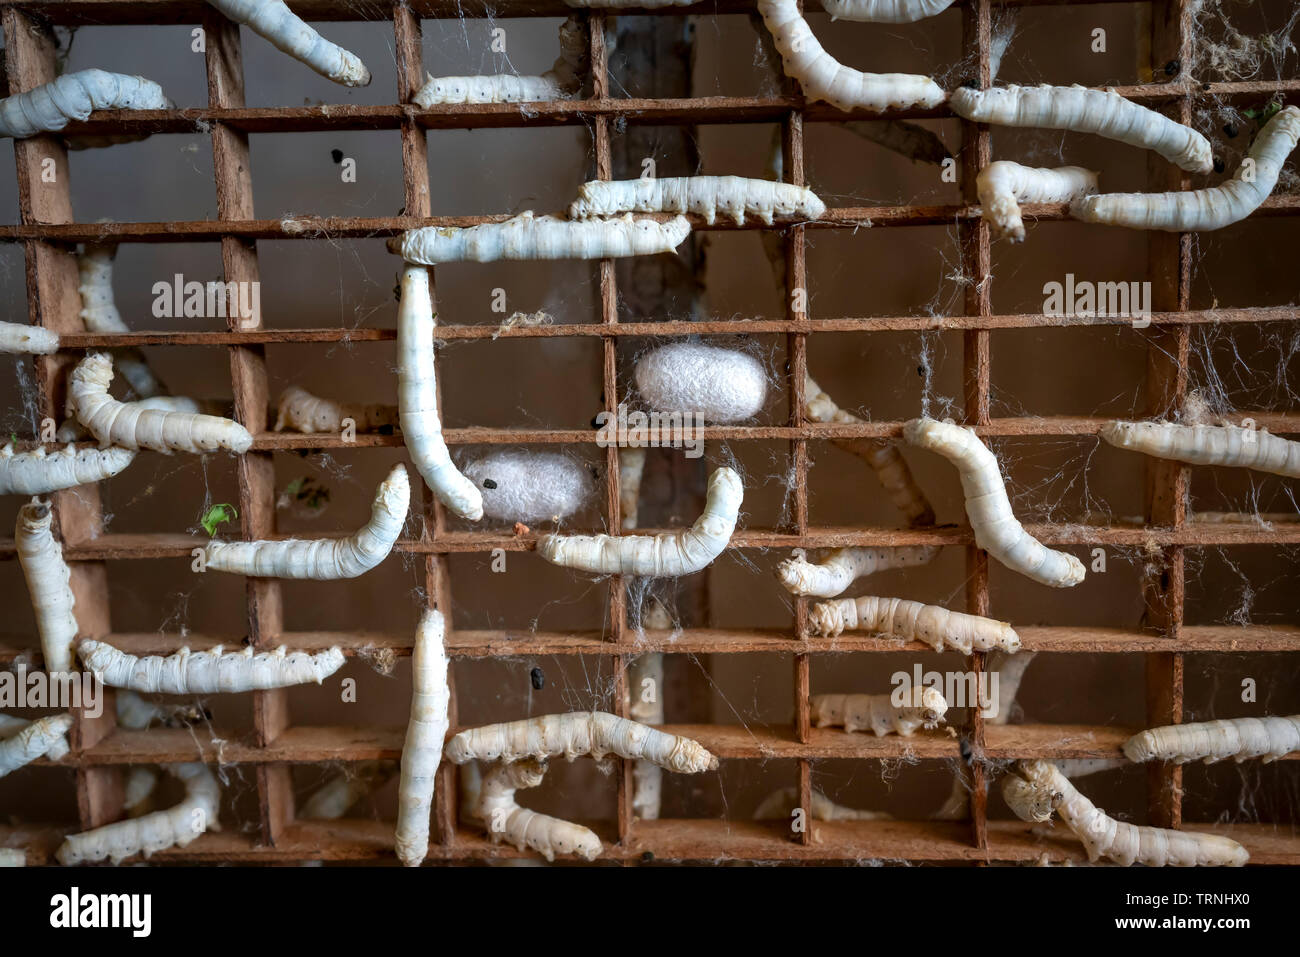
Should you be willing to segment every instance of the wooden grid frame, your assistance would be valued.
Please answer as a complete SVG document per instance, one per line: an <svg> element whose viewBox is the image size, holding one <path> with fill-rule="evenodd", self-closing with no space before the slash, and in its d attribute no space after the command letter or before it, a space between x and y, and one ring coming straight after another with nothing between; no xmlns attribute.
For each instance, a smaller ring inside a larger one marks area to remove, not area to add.
<svg viewBox="0 0 1300 957"><path fill-rule="evenodd" d="M1 0L11 93L53 80L55 50L46 25L202 23L207 31L208 108L130 113L103 111L66 133L211 131L219 218L201 222L77 224L73 221L63 141L46 135L14 143L22 222L0 228L0 241L24 244L29 320L60 332L61 351L36 360L42 412L55 417L62 407L62 377L81 349L135 345L198 345L228 349L236 414L256 439L237 467L243 536L274 536L273 453L278 450L340 447L341 437L269 433L266 344L394 339L395 330L265 329L258 324L220 332L88 334L80 324L73 245L79 241L220 242L226 281L258 279L257 240L384 237L418 225L470 225L506 216L431 217L425 130L587 124L592 127L598 177L611 178L611 123L781 123L787 181L804 184L804 123L844 120L846 115L796 95L652 100L610 96L602 12L590 13L593 94L587 99L528 106L445 106L422 110L406 105L421 81L421 17L562 16L571 11L558 0L505 0L494 10L478 0L415 0L357 5L317 0L290 3L308 20L392 20L400 106L248 108L244 105L239 30L198 0ZM786 733L703 725L674 726L725 759L795 759L801 806L810 807L813 761L826 758L955 760L964 749L972 802L969 822L901 821L820 823L792 836L783 825L705 820L633 820L629 761L619 774L616 829L602 856L616 861L741 859L803 861L885 859L982 863L1081 858L1077 843L1031 836L1025 824L987 820L984 759L1116 757L1130 729L1027 725L985 726L977 709L961 740L878 738L812 729L807 704L813 654L898 651L898 644L859 634L826 639L808 635L808 600L797 601L794 631L690 628L675 636L653 632L633 643L622 577L609 579L609 628L602 634L450 630L446 643L451 656L607 655L614 664L616 709L627 715L624 667L634 654L782 652L793 656L796 722ZM965 528L816 528L808 522L809 441L900 435L901 422L815 425L802 414L807 337L814 332L962 329L966 421L985 437L1093 435L1101 421L1090 417L991 418L989 408L992 331L1033 326L1099 324L1110 320L994 314L990 286L990 233L973 202L974 173L992 157L989 128L962 121L965 200L959 205L834 208L821 221L784 228L788 288L806 288L806 230L958 223L964 272L980 280L968 287L961 316L815 319L790 305L780 321L619 322L613 261L600 262L600 322L514 329L508 336L586 336L602 341L605 407L615 411L619 338L731 332L786 334L790 421L786 426L709 427L706 439L785 439L797 476L789 528L740 530L731 545L740 549L921 544L961 545L967 553L967 610L989 613L988 560ZM1147 664L1147 712L1151 724L1181 722L1184 653L1300 650L1300 626L1192 627L1183 623L1187 547L1300 543L1300 523L1263 528L1246 521L1197 525L1185 512L1188 467L1155 462L1148 471L1146 525L1030 526L1030 532L1049 545L1158 545L1166 574L1147 589L1148 630L1051 626L1019 628L1026 650L1142 654ZM392 825L384 821L295 821L289 770L291 764L399 757L403 729L293 727L283 690L253 694L255 735L223 745L221 759L255 767L261 820L257 834L211 833L159 857L175 861L353 860L391 857ZM394 128L401 131L405 209L401 217L254 220L248 148L249 133ZM112 633L105 563L146 558L188 558L196 542L185 536L102 533L97 487L53 496L82 630L138 654L170 654L177 646L165 636ZM1156 304L1147 365L1149 412L1173 409L1186 394L1190 330L1196 324L1295 321L1294 308L1190 309L1191 236L1162 234L1151 238ZM109 707L97 721L78 714L67 764L75 767L81 828L99 826L121 816L121 767L193 760L195 743L186 731L117 729ZM446 557L451 553L533 549L537 536L447 530L443 510L425 488L419 537L400 541L397 550L422 555L428 600L451 618ZM248 636L258 649L281 643L312 652L339 643L350 656L366 645L411 654L411 635L285 632L277 582L247 581ZM1174 81L1120 88L1124 95L1189 121L1195 95L1245 99L1280 91L1288 102L1300 100L1300 80L1189 85ZM430 860L449 862L518 855L457 824L453 767L440 773ZM1190 59L1190 0L1152 0L1152 66ZM588 430L447 429L448 443L592 443ZM1300 838L1261 824L1232 827L1257 863L1300 863ZM989 87L991 0L966 0L960 8L965 46L978 51L978 83ZM1149 810L1153 824L1181 825L1180 771L1158 766L1150 769ZM52 830L0 828L0 844L24 844L38 860L59 840ZM617 449L606 449L605 528L620 529ZM742 0L648 12L666 16L752 12ZM1250 412L1274 432L1300 432L1295 412ZM1257 215L1295 216L1300 195L1272 196ZM1154 162L1153 187L1188 188L1188 175ZM479 339L495 328L439 326L439 339ZM1029 219L1064 220L1064 205L1026 206ZM401 436L360 435L349 447L398 446ZM55 161L58 186L39 182L46 159ZM1006 5L1042 6L1079 0L1007 0ZM941 108L895 114L914 117L950 116ZM14 558L13 541L3 540L0 558ZM0 660L11 661L20 649L0 647Z"/></svg>

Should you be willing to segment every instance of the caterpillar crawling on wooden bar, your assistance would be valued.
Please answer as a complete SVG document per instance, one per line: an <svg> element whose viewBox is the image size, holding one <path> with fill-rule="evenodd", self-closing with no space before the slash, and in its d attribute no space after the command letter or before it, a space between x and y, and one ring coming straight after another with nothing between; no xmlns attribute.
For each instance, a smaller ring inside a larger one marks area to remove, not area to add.
<svg viewBox="0 0 1300 957"><path fill-rule="evenodd" d="M357 433L376 432L395 429L398 425L399 417L397 407L383 404L352 404L315 396L298 386L290 386L281 393L274 430L278 432L287 429L307 434L341 432L344 419L352 419Z"/></svg>
<svg viewBox="0 0 1300 957"><path fill-rule="evenodd" d="M872 548L846 547L833 550L821 562L813 563L804 558L793 557L784 561L778 566L777 576L787 590L794 595L821 597L833 597L840 594L858 578L889 569L911 567L930 563L940 550L940 546L903 546L888 548Z"/></svg>
<svg viewBox="0 0 1300 957"><path fill-rule="evenodd" d="M580 186L578 199L570 205L570 219L581 220L635 212L691 213L702 216L708 225L713 225L719 212L742 227L748 214L771 226L777 220L817 220L826 212L825 204L808 188L780 182L734 176L690 176L661 178L653 177L619 181L589 181Z"/></svg>
<svg viewBox="0 0 1300 957"><path fill-rule="evenodd" d="M538 543L538 553L548 562L598 574L621 574L648 577L682 576L700 571L713 561L726 547L734 531L743 495L743 484L738 474L730 468L718 468L710 477L704 511L691 528L652 536L634 535L622 536L546 535Z"/></svg>
<svg viewBox="0 0 1300 957"><path fill-rule="evenodd" d="M810 610L809 623L814 635L837 636L847 628L879 633L909 641L913 640L929 644L938 652L950 646L968 655L974 651L1000 650L1013 653L1020 648L1020 638L1008 623L948 610L939 606L901 599L865 596L817 603Z"/></svg>
<svg viewBox="0 0 1300 957"><path fill-rule="evenodd" d="M343 666L345 656L338 646L313 655L301 651L288 652L283 645L273 652L255 653L251 645L238 652L226 653L220 644L208 651L193 652L187 647L167 657L156 656L136 657L100 640L86 639L79 643L77 651L87 671L95 673L105 685L147 693L175 694L240 693L311 683L319 684Z"/></svg>
<svg viewBox="0 0 1300 957"><path fill-rule="evenodd" d="M866 22L908 23L935 16L950 6L954 0L821 0L822 7L835 19Z"/></svg>
<svg viewBox="0 0 1300 957"><path fill-rule="evenodd" d="M1180 764L1200 759L1209 764L1230 758L1239 763L1250 759L1259 758L1268 763L1300 750L1300 715L1251 718L1222 719L1161 727L1144 731L1128 739L1123 748L1126 756L1132 761L1140 763L1155 760L1166 761Z"/></svg>
<svg viewBox="0 0 1300 957"><path fill-rule="evenodd" d="M303 63L319 74L337 83L350 87L367 86L372 75L356 55L323 38L318 32L293 13L282 0L207 0L210 4L232 21L244 25L285 53Z"/></svg>
<svg viewBox="0 0 1300 957"><path fill-rule="evenodd" d="M412 663L413 687L410 715L402 753L395 842L397 856L405 866L418 866L427 854L430 816L438 768L449 721L450 694L447 676L448 663L444 648L445 617L437 610L427 610L422 617L417 630Z"/></svg>
<svg viewBox="0 0 1300 957"><path fill-rule="evenodd" d="M66 735L71 730L73 720L71 714L60 714L37 719L30 722L5 716L0 728L0 761L0 778L44 756L56 761L68 753Z"/></svg>
<svg viewBox="0 0 1300 957"><path fill-rule="evenodd" d="M49 454L42 445L28 452L15 452L13 443L8 443L0 449L0 495L13 494L36 496L98 482L116 475L125 469L134 459L137 453L133 450L113 447L105 449L77 449L73 444Z"/></svg>
<svg viewBox="0 0 1300 957"><path fill-rule="evenodd" d="M869 730L878 737L894 733L905 737L913 735L920 728L933 729L943 722L948 706L941 692L931 687L914 687L883 694L827 694L811 696L811 719L815 727L842 726L846 732Z"/></svg>
<svg viewBox="0 0 1300 957"><path fill-rule="evenodd" d="M1015 244L1025 239L1025 229L1021 215L1020 203L1043 203L1070 202L1097 192L1097 173L1080 167L1035 168L1008 161L996 161L980 170L977 177L977 190L983 218L990 223L991 233L995 239L1007 238Z"/></svg>
<svg viewBox="0 0 1300 957"><path fill-rule="evenodd" d="M1120 448L1143 452L1156 457L1200 465L1243 467L1289 477L1300 477L1300 443L1272 435L1265 429L1245 428L1233 425L1184 425L1168 422L1135 422L1111 421L1102 427L1099 434L1107 443Z"/></svg>
<svg viewBox="0 0 1300 957"><path fill-rule="evenodd" d="M12 354L45 355L56 353L59 347L59 337L57 333L44 327L21 323L0 322L0 353Z"/></svg>
<svg viewBox="0 0 1300 957"><path fill-rule="evenodd" d="M186 797L172 808L68 836L56 853L57 860L65 866L107 860L114 864L140 853L146 857L172 847L185 847L206 830L219 830L218 813L221 789L207 766L198 762L168 766L167 771L185 784Z"/></svg>
<svg viewBox="0 0 1300 957"><path fill-rule="evenodd" d="M70 672L73 664L72 650L79 628L74 612L75 598L70 585L71 571L64 559L62 547L54 537L52 529L53 513L49 503L34 501L19 509L15 533L15 545L32 601L46 671L51 674Z"/></svg>
<svg viewBox="0 0 1300 957"><path fill-rule="evenodd" d="M530 849L542 854L547 861L553 861L556 854L573 854L589 861L599 856L603 847L598 837L588 828L521 807L515 800L516 790L538 786L543 779L547 767L542 762L531 758L512 763L492 765L483 775L476 807L471 812L471 816L483 822L494 844L506 839L519 850Z"/></svg>
<svg viewBox="0 0 1300 957"><path fill-rule="evenodd" d="M205 551L206 569L254 577L318 580L322 581L355 578L379 565L390 553L401 531L409 509L410 489L405 466L396 465L376 491L370 520L349 537L308 540L291 539L263 541L210 542Z"/></svg>
<svg viewBox="0 0 1300 957"><path fill-rule="evenodd" d="M71 121L85 121L95 110L166 110L174 107L157 83L139 76L130 76L97 69L90 69L66 74L48 83L0 100L0 137L27 138L41 133L61 130Z"/></svg>

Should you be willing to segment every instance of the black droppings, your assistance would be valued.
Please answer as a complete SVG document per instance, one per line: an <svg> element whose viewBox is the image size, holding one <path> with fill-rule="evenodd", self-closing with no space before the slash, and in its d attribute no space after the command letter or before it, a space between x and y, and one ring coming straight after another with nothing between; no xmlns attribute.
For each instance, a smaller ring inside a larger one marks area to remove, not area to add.
<svg viewBox="0 0 1300 957"><path fill-rule="evenodd" d="M376 430L377 434L386 435L393 435L395 432L394 426L390 424L380 425Z"/></svg>
<svg viewBox="0 0 1300 957"><path fill-rule="evenodd" d="M331 150L331 158L335 164L340 164L344 157L343 151L337 148Z"/></svg>
<svg viewBox="0 0 1300 957"><path fill-rule="evenodd" d="M1165 64L1164 71L1166 75L1172 77L1177 75L1181 69L1181 62L1177 59L1172 59Z"/></svg>
<svg viewBox="0 0 1300 957"><path fill-rule="evenodd" d="M962 81L961 85L966 88L976 90L981 89L978 80L973 78L967 78Z"/></svg>
<svg viewBox="0 0 1300 957"><path fill-rule="evenodd" d="M498 488L498 484L494 480L490 479L483 479L483 486L488 489L494 489Z"/></svg>
<svg viewBox="0 0 1300 957"><path fill-rule="evenodd" d="M545 676L544 672L540 666L534 666L530 672L530 678L531 684L534 690L542 690L545 685Z"/></svg>
<svg viewBox="0 0 1300 957"><path fill-rule="evenodd" d="M655 861L655 856L653 852L648 850L643 852L640 859L643 863L649 863Z"/></svg>
<svg viewBox="0 0 1300 957"><path fill-rule="evenodd" d="M919 376L924 376L925 371L923 366L918 365L916 371Z"/></svg>
<svg viewBox="0 0 1300 957"><path fill-rule="evenodd" d="M1223 128L1224 133L1230 138L1235 138L1239 133L1239 128L1233 123L1230 122L1225 124Z"/></svg>
<svg viewBox="0 0 1300 957"><path fill-rule="evenodd" d="M1222 159L1216 157L1213 162L1213 168L1216 173L1223 173L1226 167Z"/></svg>

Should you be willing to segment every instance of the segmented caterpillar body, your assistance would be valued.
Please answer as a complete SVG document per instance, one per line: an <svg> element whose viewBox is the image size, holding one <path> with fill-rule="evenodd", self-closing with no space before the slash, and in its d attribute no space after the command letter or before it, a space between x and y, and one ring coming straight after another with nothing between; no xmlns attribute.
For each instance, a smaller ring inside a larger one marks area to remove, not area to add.
<svg viewBox="0 0 1300 957"><path fill-rule="evenodd" d="M43 446L28 452L15 453L13 443L0 447L0 494L18 494L32 496L41 496L56 491L97 483L121 472L135 459L135 450L110 447L106 449L77 449L73 444L49 454Z"/></svg>
<svg viewBox="0 0 1300 957"><path fill-rule="evenodd" d="M539 76L498 75L426 77L426 82L412 98L412 103L424 109L438 104L542 102L568 98L580 91L589 56L586 31L576 17L572 16L560 28L560 55L550 70Z"/></svg>
<svg viewBox="0 0 1300 957"><path fill-rule="evenodd" d="M349 87L366 86L371 82L371 74L357 56L327 40L290 10L283 0L208 0L214 7L231 20L244 25L285 53L303 63L319 74L335 82Z"/></svg>
<svg viewBox="0 0 1300 957"><path fill-rule="evenodd" d="M0 135L19 139L63 129L69 122L86 120L95 110L166 110L173 106L158 84L139 76L129 76L96 69L89 69L65 74L50 82L0 100Z"/></svg>
<svg viewBox="0 0 1300 957"><path fill-rule="evenodd" d="M310 683L319 684L344 665L344 655L337 646L321 653L287 652L283 645L275 651L256 653L250 646L239 652L226 653L221 645L200 653L184 648L172 655L136 657L102 641L87 639L80 642L77 650L86 670L96 673L105 685L147 693L177 694L240 693Z"/></svg>
<svg viewBox="0 0 1300 957"><path fill-rule="evenodd" d="M1102 427L1100 434L1105 441L1117 447L1142 452L1157 457L1201 465L1244 467L1289 477L1300 477L1300 443L1272 435L1265 429L1244 428L1232 425L1183 425L1166 422L1132 422L1112 421Z"/></svg>
<svg viewBox="0 0 1300 957"><path fill-rule="evenodd" d="M59 349L59 337L57 333L44 327L21 323L0 322L0 353L13 354L53 354Z"/></svg>
<svg viewBox="0 0 1300 957"><path fill-rule="evenodd" d="M857 629L930 644L938 652L950 647L963 652L1001 650L1014 653L1020 646L1020 639L1008 623L948 610L939 606L901 599L864 596L817 603L810 610L809 623L815 635L836 636L846 629Z"/></svg>
<svg viewBox="0 0 1300 957"><path fill-rule="evenodd" d="M448 663L444 648L444 617L438 610L427 610L422 617L417 631L412 664L413 686L410 716L402 753L395 844L398 858L405 866L418 866L427 854L430 813L434 795L436 775L449 722L448 712L450 695L447 677Z"/></svg>
<svg viewBox="0 0 1300 957"><path fill-rule="evenodd" d="M352 419L357 432L374 432L398 427L398 409L393 405L345 403L330 399L318 397L297 386L290 386L281 393L274 431L292 430L306 434L341 432L344 419Z"/></svg>
<svg viewBox="0 0 1300 957"><path fill-rule="evenodd" d="M112 286L113 262L117 247L112 244L88 244L77 257L79 280L78 290L83 305L79 315L89 332L108 334L122 334L130 331L116 307ZM142 352L134 347L111 350L114 368L121 374L137 397L144 399L160 395L166 391L163 385L153 373Z"/></svg>
<svg viewBox="0 0 1300 957"><path fill-rule="evenodd" d="M787 591L797 595L821 597L833 597L841 593L858 578L889 569L912 567L929 563L940 552L940 546L904 546L889 548L869 548L847 547L833 550L818 563L813 563L804 558L793 557L784 561L778 566L777 575Z"/></svg>
<svg viewBox="0 0 1300 957"><path fill-rule="evenodd" d="M846 732L870 731L877 736L895 733L901 736L911 736L920 728L933 728L942 722L948 706L941 692L931 687L913 687L901 692L902 704L895 703L895 694L832 694L814 695L811 699L811 719L815 727L842 726Z"/></svg>
<svg viewBox="0 0 1300 957"><path fill-rule="evenodd" d="M1258 758L1268 763L1300 750L1300 715L1257 718L1222 719L1162 727L1144 731L1130 738L1124 745L1124 753L1133 762L1160 760L1180 764L1200 759L1208 764L1230 758L1238 762Z"/></svg>
<svg viewBox="0 0 1300 957"><path fill-rule="evenodd" d="M74 612L75 598L70 585L71 571L64 559L61 544L54 538L52 529L53 513L49 503L35 502L23 506L19 511L15 533L15 545L33 605L46 671L52 674L69 672L72 667L72 646L76 639L79 628Z"/></svg>
<svg viewBox="0 0 1300 957"><path fill-rule="evenodd" d="M714 223L719 212L742 226L748 214L771 226L776 219L817 220L825 213L826 206L809 188L775 181L731 176L691 176L661 178L653 177L619 181L590 181L579 187L579 197L570 207L569 216L576 220L635 212L693 213L702 216L710 226Z"/></svg>
<svg viewBox="0 0 1300 957"><path fill-rule="evenodd" d="M20 729L0 740L0 778L48 754L54 761L68 753L66 735L72 727L72 716L68 714L59 714L38 719L29 723L24 723Z"/></svg>
<svg viewBox="0 0 1300 957"><path fill-rule="evenodd" d="M1025 229L1021 215L1020 203L1069 202L1097 192L1097 173L1080 167L1035 168L1008 161L995 161L980 170L977 177L977 190L983 218L990 223L993 238L1008 238L1012 242L1022 242L1025 237Z"/></svg>
<svg viewBox="0 0 1300 957"><path fill-rule="evenodd" d="M886 813L852 808L834 803L820 791L813 789L810 816L814 821L867 820L889 820L892 816ZM799 801L797 787L787 787L772 792L757 807L753 816L754 820L781 820L790 821Z"/></svg>
<svg viewBox="0 0 1300 957"><path fill-rule="evenodd" d="M556 854L574 854L586 860L592 860L601 854L602 846L598 837L587 828L518 806L514 796L518 789L536 787L543 780L546 766L535 759L526 759L514 763L493 765L483 774L476 808L473 815L482 821L494 843L507 840L519 849L532 849L542 854L547 861L553 861Z"/></svg>
<svg viewBox="0 0 1300 957"><path fill-rule="evenodd" d="M908 23L935 16L950 6L954 0L821 0L822 7L835 19L869 22Z"/></svg>

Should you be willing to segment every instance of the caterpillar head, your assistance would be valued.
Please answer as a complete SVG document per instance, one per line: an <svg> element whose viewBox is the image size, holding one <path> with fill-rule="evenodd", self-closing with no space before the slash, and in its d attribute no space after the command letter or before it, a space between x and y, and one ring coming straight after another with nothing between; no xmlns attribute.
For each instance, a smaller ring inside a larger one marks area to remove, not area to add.
<svg viewBox="0 0 1300 957"><path fill-rule="evenodd" d="M946 700L938 689L926 686L910 688L904 693L906 702L902 709L904 718L920 721L928 730L942 723L948 707Z"/></svg>
<svg viewBox="0 0 1300 957"><path fill-rule="evenodd" d="M1051 819L1053 813L1065 797L1060 789L1054 786L1054 779L1059 773L1053 764L1040 761L1020 762L1015 772L1004 779L1002 789L1004 799L1012 811L1024 821L1042 823Z"/></svg>

